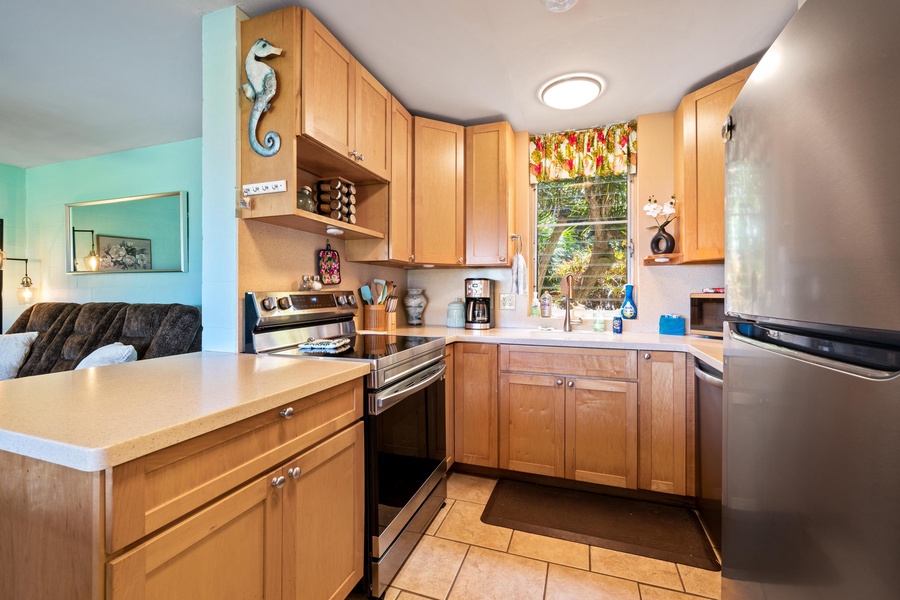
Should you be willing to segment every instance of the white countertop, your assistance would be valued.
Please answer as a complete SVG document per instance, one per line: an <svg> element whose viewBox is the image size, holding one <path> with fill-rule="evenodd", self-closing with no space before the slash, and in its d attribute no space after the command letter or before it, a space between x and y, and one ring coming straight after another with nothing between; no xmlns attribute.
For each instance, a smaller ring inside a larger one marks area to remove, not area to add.
<svg viewBox="0 0 900 600"><path fill-rule="evenodd" d="M405 335L444 336L447 343L462 342L505 344L519 344L597 348L676 351L689 353L705 363L721 371L723 370L723 353L721 340L691 336L680 336L662 335L655 333L639 333L625 332L619 335L608 332L596 333L589 329L576 330L572 332L554 331L540 331L535 328L497 328L486 330L470 330L437 326L424 326L420 327L403 327L391 332L369 332L373 333L392 333Z"/></svg>
<svg viewBox="0 0 900 600"><path fill-rule="evenodd" d="M252 416L286 403L368 374L370 367L366 363L211 352L202 352L89 369L48 374L0 382L0 449L84 471L99 471L128 461Z"/></svg>

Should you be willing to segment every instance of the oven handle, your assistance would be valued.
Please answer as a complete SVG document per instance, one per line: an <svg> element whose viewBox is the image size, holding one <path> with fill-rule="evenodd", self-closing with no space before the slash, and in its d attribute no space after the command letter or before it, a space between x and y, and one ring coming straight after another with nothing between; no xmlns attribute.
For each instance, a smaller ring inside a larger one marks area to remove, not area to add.
<svg viewBox="0 0 900 600"><path fill-rule="evenodd" d="M424 371L420 375L411 377L404 381L394 385L382 392L386 395L376 394L372 400L370 408L370 413L376 415L385 411L402 400L434 383L442 378L446 370L446 363L442 362Z"/></svg>

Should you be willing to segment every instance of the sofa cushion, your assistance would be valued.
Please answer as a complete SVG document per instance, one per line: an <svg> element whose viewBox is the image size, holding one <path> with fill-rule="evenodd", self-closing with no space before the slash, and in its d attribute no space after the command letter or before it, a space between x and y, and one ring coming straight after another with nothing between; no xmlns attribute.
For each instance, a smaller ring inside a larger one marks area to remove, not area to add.
<svg viewBox="0 0 900 600"><path fill-rule="evenodd" d="M129 345L123 345L120 341L116 343L100 347L95 350L78 363L74 370L79 370L94 367L105 366L113 364L120 364L137 360L137 353L133 346Z"/></svg>
<svg viewBox="0 0 900 600"><path fill-rule="evenodd" d="M24 362L34 342L38 336L37 332L0 335L0 380L3 380L15 378L21 366Z"/></svg>

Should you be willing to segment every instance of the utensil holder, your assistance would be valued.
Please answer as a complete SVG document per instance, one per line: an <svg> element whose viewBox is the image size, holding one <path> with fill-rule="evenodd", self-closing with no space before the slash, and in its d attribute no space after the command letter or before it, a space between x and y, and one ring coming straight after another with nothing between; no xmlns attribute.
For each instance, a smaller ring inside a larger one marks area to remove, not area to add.
<svg viewBox="0 0 900 600"><path fill-rule="evenodd" d="M396 312L386 312L384 304L380 305L364 305L364 329L375 331L392 331L396 329Z"/></svg>

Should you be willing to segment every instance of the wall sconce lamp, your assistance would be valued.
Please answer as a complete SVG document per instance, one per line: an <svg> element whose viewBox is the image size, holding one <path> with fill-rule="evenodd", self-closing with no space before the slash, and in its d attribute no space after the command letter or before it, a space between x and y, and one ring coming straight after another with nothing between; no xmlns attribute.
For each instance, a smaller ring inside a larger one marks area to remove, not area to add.
<svg viewBox="0 0 900 600"><path fill-rule="evenodd" d="M33 299L35 287L32 280L28 274L28 259L8 257L0 250L0 270L3 270L5 261L19 261L25 263L25 273L20 286L16 291L16 295L19 305L29 304Z"/></svg>
<svg viewBox="0 0 900 600"><path fill-rule="evenodd" d="M100 260L95 251L95 234L94 230L84 229L77 229L73 227L72 230L72 242L73 254L76 247L75 240L75 232L89 232L91 235L91 250L84 258L84 266L90 271L98 271ZM77 272L77 264L72 266Z"/></svg>

